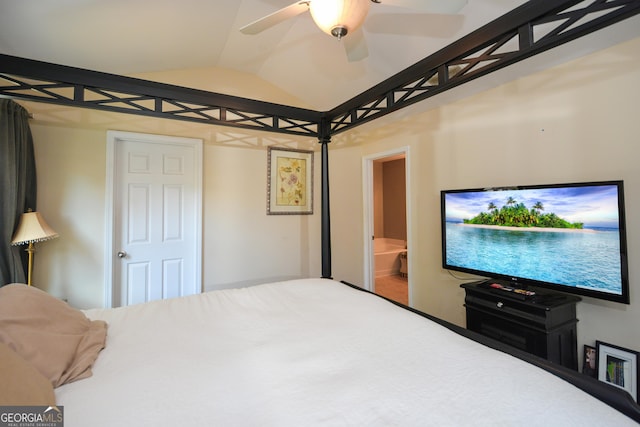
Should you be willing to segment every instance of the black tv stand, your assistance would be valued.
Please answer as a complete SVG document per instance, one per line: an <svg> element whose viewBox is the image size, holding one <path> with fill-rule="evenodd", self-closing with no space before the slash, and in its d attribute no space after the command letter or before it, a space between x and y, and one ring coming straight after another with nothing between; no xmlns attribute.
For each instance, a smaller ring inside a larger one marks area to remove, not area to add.
<svg viewBox="0 0 640 427"><path fill-rule="evenodd" d="M465 303L467 319L467 329L472 330L569 368L577 370L577 332L576 303L582 299L578 297L530 289L517 291L509 284L501 283L494 280L484 280L460 285L466 290ZM492 284L497 284L513 290L500 289Z"/></svg>

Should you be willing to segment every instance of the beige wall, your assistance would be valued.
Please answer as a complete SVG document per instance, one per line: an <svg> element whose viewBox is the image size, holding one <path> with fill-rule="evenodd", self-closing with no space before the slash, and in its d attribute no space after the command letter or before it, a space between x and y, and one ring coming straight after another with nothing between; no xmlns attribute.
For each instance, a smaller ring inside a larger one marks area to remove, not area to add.
<svg viewBox="0 0 640 427"><path fill-rule="evenodd" d="M374 227L373 225L374 236L380 237L384 237L385 214L384 207L384 190L383 192L384 185L383 162L379 161L374 161L372 165L373 179L373 217Z"/></svg>
<svg viewBox="0 0 640 427"><path fill-rule="evenodd" d="M97 307L104 305L106 188L106 131L115 130L199 138L204 140L203 177L203 285L206 290L242 286L276 280L321 275L320 249L319 172L315 176L315 215L266 215L267 146L275 146L315 150L319 148L315 138L290 137L266 132L256 132L199 124L53 106L46 104L18 101L35 115L30 124L34 138L38 184L38 207L48 222L61 236L57 239L39 244L34 266L34 284L80 308ZM233 86L244 87L247 76L241 74L235 82L225 70L220 80L212 79L224 83L223 91L231 91ZM315 157L315 169L320 171L319 151ZM283 103L292 101L286 94L280 94ZM212 77L199 69L196 75ZM202 83L211 91L217 88ZM167 80L179 80L168 75ZM267 85L264 90L275 90Z"/></svg>
<svg viewBox="0 0 640 427"><path fill-rule="evenodd" d="M362 158L403 146L411 147L407 162L410 173L410 200L409 273L412 289L412 300L414 307L464 326L463 291L458 287L464 280L456 279L441 268L441 246L439 192L444 189L624 179L625 187L631 304L625 305L584 298L578 307L579 349L584 344L594 344L596 339L640 350L640 249L640 189L638 100L640 96L640 38L567 64L506 84L440 108L411 115L405 113L395 122L380 127L374 122L356 130L358 136L336 137L331 152L332 224L334 255L334 276L361 284L363 280L362 264L348 254L362 254ZM368 141L363 145L352 144L353 140Z"/></svg>
<svg viewBox="0 0 640 427"><path fill-rule="evenodd" d="M157 133L202 138L204 142L203 177L203 287L207 290L241 286L288 278L320 276L319 193L315 191L315 215L266 216L267 145L312 148L316 147L304 142L280 138L274 141L256 134L238 133L231 139L228 132L203 126L190 126L189 131L166 128L161 129L162 121L156 120ZM105 244L106 131L112 127L90 129L33 124L31 128L34 136L38 179L38 207L52 227L60 233L60 238L39 245L34 272L34 284L59 297L68 299L72 305L83 308L103 305L105 290L104 278ZM147 132L155 126L149 122L144 128L132 125L116 126L118 130ZM214 142L223 135L225 143ZM315 160L319 169L319 154ZM315 188L320 188L316 178Z"/></svg>
<svg viewBox="0 0 640 427"><path fill-rule="evenodd" d="M386 158L373 161L372 165L373 179L373 230L375 238L388 238L406 240L407 235L406 226L406 188L405 163L404 158L398 159L393 156L394 160Z"/></svg>
<svg viewBox="0 0 640 427"><path fill-rule="evenodd" d="M406 210L405 159L398 159L383 163L383 182L384 204L384 237L403 240L406 240L407 235L406 224Z"/></svg>

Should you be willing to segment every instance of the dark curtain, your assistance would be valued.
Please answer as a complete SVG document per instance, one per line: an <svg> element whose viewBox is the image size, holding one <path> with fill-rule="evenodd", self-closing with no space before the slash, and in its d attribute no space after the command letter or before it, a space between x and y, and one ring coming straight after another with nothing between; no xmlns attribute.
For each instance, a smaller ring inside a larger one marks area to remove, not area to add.
<svg viewBox="0 0 640 427"><path fill-rule="evenodd" d="M20 105L9 99L0 99L0 173L2 180L0 187L0 286L10 283L26 283L26 266L27 258L24 246L12 246L11 242L14 231L19 221L21 214L29 208L36 211L36 174L33 141L28 122L28 112Z"/></svg>

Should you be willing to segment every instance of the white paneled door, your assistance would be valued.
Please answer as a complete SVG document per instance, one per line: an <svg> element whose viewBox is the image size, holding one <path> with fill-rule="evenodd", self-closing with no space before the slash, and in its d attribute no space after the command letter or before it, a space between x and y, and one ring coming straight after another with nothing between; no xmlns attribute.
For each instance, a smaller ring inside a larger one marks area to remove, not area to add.
<svg viewBox="0 0 640 427"><path fill-rule="evenodd" d="M108 145L113 160L112 175L112 246L111 251L112 281L111 306L129 305L149 301L193 294L201 292L201 272L202 140L118 132L109 132Z"/></svg>

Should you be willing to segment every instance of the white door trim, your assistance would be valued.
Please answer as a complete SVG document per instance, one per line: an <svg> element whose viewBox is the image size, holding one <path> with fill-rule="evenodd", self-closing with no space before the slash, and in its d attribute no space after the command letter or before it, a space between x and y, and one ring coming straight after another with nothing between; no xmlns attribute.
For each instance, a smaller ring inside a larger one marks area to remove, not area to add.
<svg viewBox="0 0 640 427"><path fill-rule="evenodd" d="M405 158L406 205L407 223L407 237L409 306L412 306L412 264L413 245L412 243L411 192L410 179L411 175L410 170L410 146L405 146L387 151L373 154L363 157L363 188L364 240L363 244L364 252L364 288L370 291L374 291L374 282L375 278L374 265L374 252L372 236L374 235L373 184L373 165L374 161L384 158L404 154Z"/></svg>
<svg viewBox="0 0 640 427"><path fill-rule="evenodd" d="M116 149L118 142L124 140L164 144L176 144L177 143L190 145L195 149L196 159L194 163L196 182L195 208L196 222L195 244L196 264L195 281L200 284L200 290L202 290L202 213L203 173L202 169L203 149L203 140L199 139L118 131L107 131L106 175L105 234L105 244L104 263L105 267L104 288L104 308L114 307L114 293L115 243L116 239L115 233L115 222L116 202L115 198L116 178Z"/></svg>

